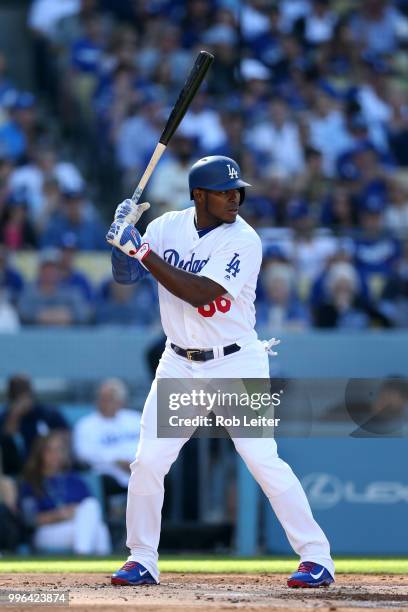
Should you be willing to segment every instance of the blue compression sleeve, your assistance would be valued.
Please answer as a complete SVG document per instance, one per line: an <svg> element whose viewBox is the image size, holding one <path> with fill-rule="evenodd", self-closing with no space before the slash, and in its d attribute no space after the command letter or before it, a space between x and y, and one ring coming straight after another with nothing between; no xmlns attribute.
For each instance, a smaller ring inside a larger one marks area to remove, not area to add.
<svg viewBox="0 0 408 612"><path fill-rule="evenodd" d="M140 280L150 273L142 266L138 260L128 256L116 247L113 247L111 256L113 277L115 281L121 284L133 284Z"/></svg>

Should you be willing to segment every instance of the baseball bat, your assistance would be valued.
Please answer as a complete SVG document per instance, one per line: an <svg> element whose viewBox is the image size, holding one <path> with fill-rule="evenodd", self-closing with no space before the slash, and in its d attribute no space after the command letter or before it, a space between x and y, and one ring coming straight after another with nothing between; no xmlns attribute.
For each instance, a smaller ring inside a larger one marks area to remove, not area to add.
<svg viewBox="0 0 408 612"><path fill-rule="evenodd" d="M200 51L187 79L179 95L167 121L158 143L140 181L131 198L135 204L138 202L145 187L156 166L167 147L170 140L186 113L190 104L201 84L214 58L212 54L206 51Z"/></svg>

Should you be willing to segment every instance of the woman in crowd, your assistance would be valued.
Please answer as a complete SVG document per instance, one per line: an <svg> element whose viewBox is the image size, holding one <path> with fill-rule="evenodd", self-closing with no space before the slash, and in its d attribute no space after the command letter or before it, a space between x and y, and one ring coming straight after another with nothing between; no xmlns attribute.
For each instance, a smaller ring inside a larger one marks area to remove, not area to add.
<svg viewBox="0 0 408 612"><path fill-rule="evenodd" d="M107 527L103 521L99 502L94 498L79 475L69 470L69 453L66 440L60 432L52 432L45 436L36 439L24 470L24 479L21 489L21 503L24 515L34 528L33 544L37 550L48 551L61 549L84 555L91 554L105 555L110 553L111 549L109 534Z"/></svg>

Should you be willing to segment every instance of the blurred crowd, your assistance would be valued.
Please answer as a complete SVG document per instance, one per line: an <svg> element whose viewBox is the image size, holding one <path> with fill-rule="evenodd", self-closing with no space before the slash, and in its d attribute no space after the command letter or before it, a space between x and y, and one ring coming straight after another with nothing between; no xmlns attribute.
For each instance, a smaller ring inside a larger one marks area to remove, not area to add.
<svg viewBox="0 0 408 612"><path fill-rule="evenodd" d="M94 0L32 0L26 22L31 35L35 92L20 91L8 70L5 55L0 55L0 241L2 245L0 323L57 325L126 323L151 326L157 319L153 284L136 289L108 283L96 288L76 270L69 252L107 251L104 233L115 205L132 192L158 140L170 110L198 51L205 48L216 55L205 86L200 90L144 194L153 204L142 224L168 210L189 207L188 167L202 155L221 154L238 159L245 177L252 185L241 213L260 233L264 247L264 260L258 291L258 324L276 330L318 328L358 329L408 327L408 59L408 4L407 0ZM22 250L39 251L38 279L31 285L15 275L9 255Z"/></svg>
<svg viewBox="0 0 408 612"><path fill-rule="evenodd" d="M149 276L137 285L120 285L110 277L98 283L93 283L86 273L75 267L75 258L76 248L70 240L59 248L48 248L39 252L36 275L33 281L27 282L22 274L11 264L6 249L0 245L0 333L8 333L17 332L23 326L67 327L77 325L122 326L133 325L154 327L159 322L158 310L157 286Z"/></svg>
<svg viewBox="0 0 408 612"><path fill-rule="evenodd" d="M72 423L56 407L45 405L39 401L30 379L26 375L16 374L8 379L6 402L0 415L0 514L2 526L0 533L0 551L27 551L106 555L112 551L112 545L123 545L123 541L116 541L116 518L120 519L120 537L123 538L124 512L130 464L134 459L140 431L140 413L125 408L128 401L126 385L119 379L105 379L96 388L94 409Z"/></svg>

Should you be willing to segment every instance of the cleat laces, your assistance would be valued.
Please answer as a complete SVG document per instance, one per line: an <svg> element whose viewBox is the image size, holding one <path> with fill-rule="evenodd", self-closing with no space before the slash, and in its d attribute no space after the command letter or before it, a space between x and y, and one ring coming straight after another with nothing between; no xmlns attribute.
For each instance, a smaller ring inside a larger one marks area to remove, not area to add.
<svg viewBox="0 0 408 612"><path fill-rule="evenodd" d="M134 567L138 565L138 563L133 561L127 561L121 568L121 570L125 570L126 571L134 569Z"/></svg>
<svg viewBox="0 0 408 612"><path fill-rule="evenodd" d="M300 573L310 573L315 565L315 563L311 562L301 562L299 566L297 571Z"/></svg>

